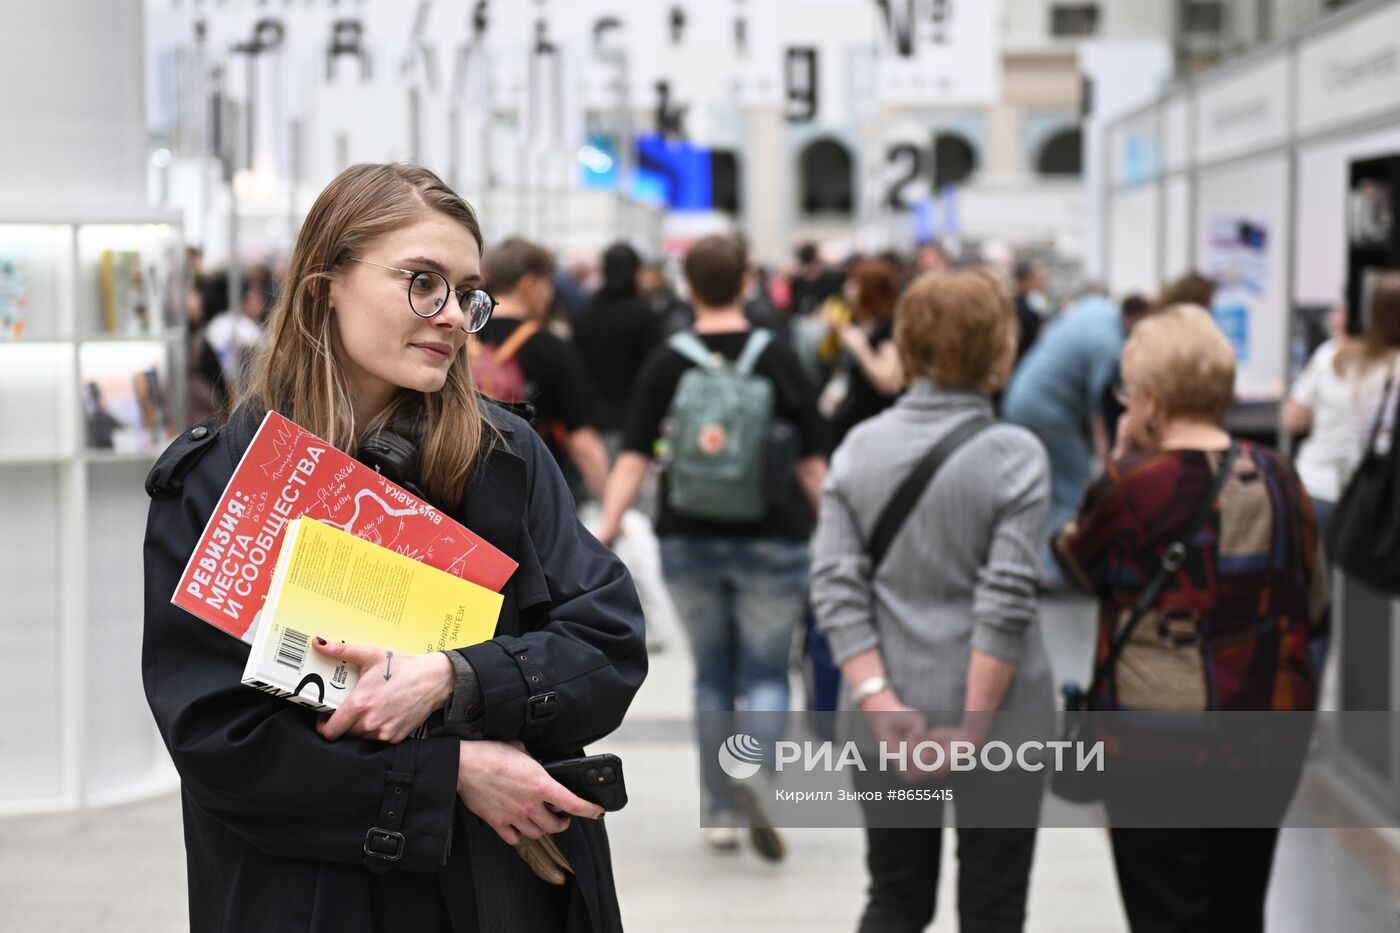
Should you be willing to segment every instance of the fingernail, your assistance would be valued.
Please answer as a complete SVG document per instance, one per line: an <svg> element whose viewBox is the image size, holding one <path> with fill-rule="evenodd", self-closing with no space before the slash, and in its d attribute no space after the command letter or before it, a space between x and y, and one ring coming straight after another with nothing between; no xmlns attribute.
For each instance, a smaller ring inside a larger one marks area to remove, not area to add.
<svg viewBox="0 0 1400 933"><path fill-rule="evenodd" d="M327 645L327 641L325 639L318 636L315 640L318 646L323 646Z"/></svg>

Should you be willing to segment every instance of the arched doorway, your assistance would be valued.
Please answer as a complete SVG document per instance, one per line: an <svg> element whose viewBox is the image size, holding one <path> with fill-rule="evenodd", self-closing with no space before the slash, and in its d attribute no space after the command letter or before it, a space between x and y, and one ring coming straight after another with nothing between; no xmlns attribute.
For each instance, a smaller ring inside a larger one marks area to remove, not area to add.
<svg viewBox="0 0 1400 933"><path fill-rule="evenodd" d="M853 184L853 161L849 149L837 139L822 137L811 142L802 151L799 161L799 201L802 211L808 214L851 213L854 207Z"/></svg>
<svg viewBox="0 0 1400 933"><path fill-rule="evenodd" d="M938 191L949 185L967 181L976 170L978 161L976 151L971 142L959 133L942 131L935 134L933 144L934 166L934 190Z"/></svg>
<svg viewBox="0 0 1400 933"><path fill-rule="evenodd" d="M1050 137L1041 147L1036 160L1036 170L1038 174L1056 176L1078 176L1082 174L1082 131L1076 127L1061 130Z"/></svg>

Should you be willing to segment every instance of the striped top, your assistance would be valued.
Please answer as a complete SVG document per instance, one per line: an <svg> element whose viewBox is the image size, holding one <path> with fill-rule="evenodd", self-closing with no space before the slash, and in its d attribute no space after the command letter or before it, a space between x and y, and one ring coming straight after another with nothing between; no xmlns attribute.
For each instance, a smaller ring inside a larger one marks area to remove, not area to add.
<svg viewBox="0 0 1400 933"><path fill-rule="evenodd" d="M872 578L865 546L886 502L920 459L949 432L975 416L993 417L990 399L982 393L944 388L921 378L890 409L854 427L834 455L824 490L813 551L811 594L816 620L838 662L878 647L891 682L903 703L928 712L960 712L964 709L968 661L973 647L1018 665L1003 709L1053 709L1051 674L1037 625L1037 585L1049 506L1049 466L1042 444L1022 427L999 422L966 442L947 459L895 537L883 562Z"/></svg>
<svg viewBox="0 0 1400 933"><path fill-rule="evenodd" d="M1241 440L1239 455L1214 509L1188 548L1188 555L1134 631L1092 705L1097 709L1220 710L1305 710L1314 708L1316 675L1305 647L1309 638L1327 624L1327 581L1311 505L1291 465L1276 453ZM1107 656L1111 638L1129 618L1135 601L1156 572L1163 552L1185 529L1209 491L1224 452L1177 450L1131 456L1115 463L1089 491L1077 516L1055 538L1055 552L1068 577L1100 597L1097 663Z"/></svg>

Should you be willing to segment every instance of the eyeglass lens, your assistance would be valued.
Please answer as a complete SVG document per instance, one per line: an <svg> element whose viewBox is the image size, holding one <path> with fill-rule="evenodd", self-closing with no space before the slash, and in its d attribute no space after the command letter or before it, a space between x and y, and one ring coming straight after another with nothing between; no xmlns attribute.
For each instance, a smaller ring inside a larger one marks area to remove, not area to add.
<svg viewBox="0 0 1400 933"><path fill-rule="evenodd" d="M436 316L446 304L453 292L445 278L436 272L424 271L415 275L410 283L409 293L412 310L420 317L429 318ZM464 315L463 329L469 333L479 331L488 320L495 303L488 293L480 289L470 289L460 293L459 303Z"/></svg>

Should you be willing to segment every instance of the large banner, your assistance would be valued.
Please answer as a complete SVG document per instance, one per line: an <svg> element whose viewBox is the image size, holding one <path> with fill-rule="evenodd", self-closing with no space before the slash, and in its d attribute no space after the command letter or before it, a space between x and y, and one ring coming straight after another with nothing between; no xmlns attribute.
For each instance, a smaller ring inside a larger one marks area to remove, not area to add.
<svg viewBox="0 0 1400 933"><path fill-rule="evenodd" d="M1000 35L998 27L1000 4L994 0L873 0L880 12L884 33L877 78L877 94L882 104L909 107L989 104L995 102L1000 92Z"/></svg>

